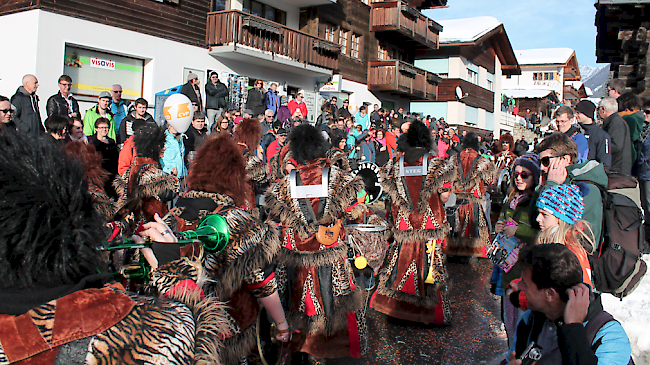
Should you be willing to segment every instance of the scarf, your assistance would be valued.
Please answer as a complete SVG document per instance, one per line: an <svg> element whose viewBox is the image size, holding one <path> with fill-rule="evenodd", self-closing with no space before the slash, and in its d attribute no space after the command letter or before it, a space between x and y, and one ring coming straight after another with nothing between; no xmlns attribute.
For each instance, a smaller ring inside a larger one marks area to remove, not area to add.
<svg viewBox="0 0 650 365"><path fill-rule="evenodd" d="M375 139L375 141L376 141L382 145L382 146L386 147L386 139L384 138L380 139Z"/></svg>

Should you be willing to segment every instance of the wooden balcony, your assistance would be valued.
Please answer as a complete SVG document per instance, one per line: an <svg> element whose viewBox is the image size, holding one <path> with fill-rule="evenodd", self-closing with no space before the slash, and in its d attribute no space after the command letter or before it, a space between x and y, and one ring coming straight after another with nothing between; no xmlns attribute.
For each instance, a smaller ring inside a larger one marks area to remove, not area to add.
<svg viewBox="0 0 650 365"><path fill-rule="evenodd" d="M437 75L425 71L405 62L397 60L390 60L386 61L370 61L368 73L368 90L391 92L404 95L414 100L425 100L432 101L437 99L437 85L441 80Z"/></svg>
<svg viewBox="0 0 650 365"><path fill-rule="evenodd" d="M338 68L338 56L340 52L339 45L286 26L250 14L235 10L229 10L208 13L207 22L206 42L209 47L232 46L235 51L239 48L246 48L255 50L267 57L279 62L290 62L333 70Z"/></svg>
<svg viewBox="0 0 650 365"><path fill-rule="evenodd" d="M412 7L404 1L384 1L371 4L370 31L376 32L378 37L390 38L387 40L396 45L400 45L405 41L408 43L415 43L414 46L420 49L439 49L439 33L443 28L437 23L423 15L416 9ZM402 49L409 49L406 45L402 45Z"/></svg>

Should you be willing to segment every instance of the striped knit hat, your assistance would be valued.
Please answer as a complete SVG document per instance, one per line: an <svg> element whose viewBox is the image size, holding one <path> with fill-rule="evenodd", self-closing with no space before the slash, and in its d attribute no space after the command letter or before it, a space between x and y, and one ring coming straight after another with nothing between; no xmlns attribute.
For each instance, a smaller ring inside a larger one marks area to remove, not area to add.
<svg viewBox="0 0 650 365"><path fill-rule="evenodd" d="M584 212L583 196L587 195L589 188L585 183L579 183L585 186L565 184L555 186L544 191L539 197L536 203L537 207L546 211L552 214L559 219L567 223L572 225L581 219ZM585 194L585 188L587 192Z"/></svg>

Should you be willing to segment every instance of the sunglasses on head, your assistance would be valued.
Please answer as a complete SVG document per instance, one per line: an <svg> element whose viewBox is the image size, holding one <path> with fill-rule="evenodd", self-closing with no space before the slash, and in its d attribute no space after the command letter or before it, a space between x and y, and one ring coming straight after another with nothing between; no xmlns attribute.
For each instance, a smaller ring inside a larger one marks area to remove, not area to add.
<svg viewBox="0 0 650 365"><path fill-rule="evenodd" d="M553 158L562 157L567 155L569 154L560 154L562 155L548 156L542 157L540 160L541 165L548 167L550 164L550 160Z"/></svg>
<svg viewBox="0 0 650 365"><path fill-rule="evenodd" d="M520 172L515 172L513 173L515 178L520 177L523 179L526 179L531 176L531 173L530 173L526 171L522 171Z"/></svg>

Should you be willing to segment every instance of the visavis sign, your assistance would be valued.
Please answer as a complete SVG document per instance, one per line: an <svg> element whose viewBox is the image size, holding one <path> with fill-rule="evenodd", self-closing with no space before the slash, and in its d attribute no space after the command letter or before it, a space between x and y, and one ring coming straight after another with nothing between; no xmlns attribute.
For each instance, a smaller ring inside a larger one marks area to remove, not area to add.
<svg viewBox="0 0 650 365"><path fill-rule="evenodd" d="M93 58L90 58L90 66L93 67L111 70L115 70L115 61L111 60L107 60L101 59L95 57L91 57Z"/></svg>

